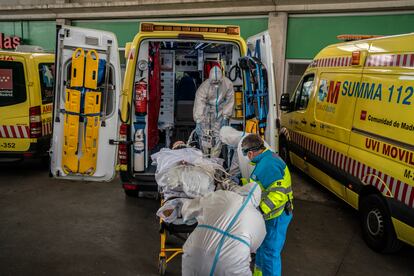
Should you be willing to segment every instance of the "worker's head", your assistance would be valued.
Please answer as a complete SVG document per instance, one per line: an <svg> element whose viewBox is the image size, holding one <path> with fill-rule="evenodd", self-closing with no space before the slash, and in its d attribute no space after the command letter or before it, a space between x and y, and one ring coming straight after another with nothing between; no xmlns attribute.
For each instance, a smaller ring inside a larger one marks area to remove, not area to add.
<svg viewBox="0 0 414 276"><path fill-rule="evenodd" d="M263 152L265 148L264 143L264 142L260 136L256 134L248 134L242 141L241 148L242 146L242 152L245 157L246 155L248 159L251 160Z"/></svg>
<svg viewBox="0 0 414 276"><path fill-rule="evenodd" d="M223 77L222 72L219 66L213 66L210 71L209 74L209 79L211 84L215 85L219 85L221 82Z"/></svg>

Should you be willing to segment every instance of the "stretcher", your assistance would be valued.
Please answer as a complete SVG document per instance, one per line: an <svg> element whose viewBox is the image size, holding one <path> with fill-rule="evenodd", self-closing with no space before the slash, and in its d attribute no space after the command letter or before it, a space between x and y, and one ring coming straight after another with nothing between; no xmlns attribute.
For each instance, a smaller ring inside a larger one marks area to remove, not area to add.
<svg viewBox="0 0 414 276"><path fill-rule="evenodd" d="M160 249L158 267L160 276L164 276L166 272L167 264L171 261L177 256L183 253L182 247L167 247L167 242L168 236L174 236L181 240L185 242L186 238L196 227L197 223L190 225L185 224L179 225L170 223L166 223L161 217L160 219ZM161 207L164 204L165 200L161 198Z"/></svg>
<svg viewBox="0 0 414 276"><path fill-rule="evenodd" d="M95 172L96 168L98 140L100 124L101 111L101 92L97 91L99 59L98 53L94 50L89 50L86 55L82 48L77 48L72 54L71 77L69 84L65 91L65 95L64 128L64 136L62 164L65 173L77 173L91 175Z"/></svg>

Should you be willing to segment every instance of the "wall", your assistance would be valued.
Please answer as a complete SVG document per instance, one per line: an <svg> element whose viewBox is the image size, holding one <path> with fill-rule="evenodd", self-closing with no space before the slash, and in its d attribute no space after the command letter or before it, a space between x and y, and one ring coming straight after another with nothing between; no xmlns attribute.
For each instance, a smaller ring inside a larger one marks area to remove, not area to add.
<svg viewBox="0 0 414 276"><path fill-rule="evenodd" d="M32 45L37 45L42 47L46 50L53 51L55 47L55 38L56 26L55 21L16 21L12 22L0 22L0 32L1 32L7 35L18 36L22 38L23 40L21 44Z"/></svg>
<svg viewBox="0 0 414 276"><path fill-rule="evenodd" d="M414 14L393 14L389 15L371 15L349 16L332 16L290 17L288 20L288 29L286 59L311 59L323 48L327 45L340 42L335 36L342 34L363 34L386 35L401 34L403 33L414 32Z"/></svg>

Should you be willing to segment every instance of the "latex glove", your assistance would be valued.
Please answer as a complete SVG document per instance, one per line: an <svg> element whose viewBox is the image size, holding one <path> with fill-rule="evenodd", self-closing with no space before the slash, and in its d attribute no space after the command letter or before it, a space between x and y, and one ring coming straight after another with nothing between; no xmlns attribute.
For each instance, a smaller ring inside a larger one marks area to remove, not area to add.
<svg viewBox="0 0 414 276"><path fill-rule="evenodd" d="M229 119L225 117L224 117L222 122L222 126L228 126L229 124Z"/></svg>
<svg viewBox="0 0 414 276"><path fill-rule="evenodd" d="M201 123L200 125L200 123L196 123L195 131L198 136L201 137L202 133Z"/></svg>

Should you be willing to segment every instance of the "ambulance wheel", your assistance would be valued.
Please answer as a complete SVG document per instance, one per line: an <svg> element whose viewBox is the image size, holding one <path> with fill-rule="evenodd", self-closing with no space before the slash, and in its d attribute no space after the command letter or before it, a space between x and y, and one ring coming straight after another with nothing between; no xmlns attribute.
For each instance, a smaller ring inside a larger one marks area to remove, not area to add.
<svg viewBox="0 0 414 276"><path fill-rule="evenodd" d="M166 259L165 257L161 257L159 260L159 274L160 276L164 276L166 272L167 262L166 264Z"/></svg>
<svg viewBox="0 0 414 276"><path fill-rule="evenodd" d="M286 138L282 137L281 136L279 147L279 156L283 159L285 163L289 166L291 165L289 153L289 150L288 150Z"/></svg>
<svg viewBox="0 0 414 276"><path fill-rule="evenodd" d="M360 204L361 225L363 237L367 245L377 252L386 253L390 253L398 251L401 248L402 244L397 238L395 232L388 209L382 198L376 194L371 194L362 198Z"/></svg>

